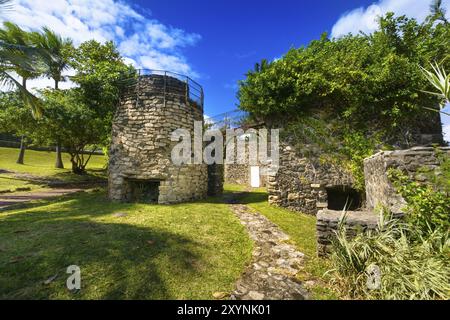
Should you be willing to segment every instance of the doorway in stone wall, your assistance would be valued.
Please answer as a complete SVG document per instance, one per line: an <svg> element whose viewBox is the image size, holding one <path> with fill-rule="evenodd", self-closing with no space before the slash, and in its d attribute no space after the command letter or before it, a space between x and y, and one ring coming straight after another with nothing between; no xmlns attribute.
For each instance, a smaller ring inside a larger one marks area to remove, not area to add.
<svg viewBox="0 0 450 320"><path fill-rule="evenodd" d="M251 181L251 187L254 188L258 188L261 186L260 171L260 167L258 166L252 166L250 171Z"/></svg>
<svg viewBox="0 0 450 320"><path fill-rule="evenodd" d="M359 192L351 187L345 186L334 186L332 187L326 188L328 200L328 209L337 211L346 210L353 211L361 208L362 202L362 198Z"/></svg>
<svg viewBox="0 0 450 320"><path fill-rule="evenodd" d="M161 181L157 180L128 180L129 188L129 193L128 197L130 202L140 203L157 204L159 200L159 189Z"/></svg>

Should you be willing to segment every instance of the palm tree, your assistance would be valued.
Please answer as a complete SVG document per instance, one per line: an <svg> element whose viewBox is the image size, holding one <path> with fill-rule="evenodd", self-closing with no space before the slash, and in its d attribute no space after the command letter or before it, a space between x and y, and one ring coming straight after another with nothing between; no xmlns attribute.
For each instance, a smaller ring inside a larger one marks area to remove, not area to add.
<svg viewBox="0 0 450 320"><path fill-rule="evenodd" d="M5 12L11 9L12 7L12 0L0 0L0 15Z"/></svg>
<svg viewBox="0 0 450 320"><path fill-rule="evenodd" d="M433 17L438 20L442 21L446 24L448 24L449 23L447 19L446 18L446 11L443 7L442 2L442 0L434 0L430 6L430 10Z"/></svg>
<svg viewBox="0 0 450 320"><path fill-rule="evenodd" d="M43 66L40 62L41 59L39 58L40 52L30 47L15 45L2 40L0 40L0 85L6 88L17 88L23 100L31 109L33 116L38 117L41 115L42 107L40 101L17 81L8 72L14 65L18 66L19 65L24 69L35 69L37 70ZM13 8L12 0L0 0L0 16L2 16Z"/></svg>
<svg viewBox="0 0 450 320"><path fill-rule="evenodd" d="M433 86L436 90L436 92L422 91L439 97L441 101L440 108L441 108L440 112L445 115L450 116L450 115L442 110L448 102L450 104L450 74L447 74L444 68L439 66L436 62L436 64L431 64L432 72L422 67L421 68L424 75L427 79ZM437 110L429 108L425 108L435 111Z"/></svg>
<svg viewBox="0 0 450 320"><path fill-rule="evenodd" d="M63 72L69 68L69 61L67 52L72 46L72 40L68 38L64 38L48 28L44 27L42 32L33 32L31 36L32 42L39 48L49 53L49 60L47 62L49 69L46 75L54 80L54 86L55 90L59 90L59 82L64 81ZM61 143L58 139L56 142L56 159L55 168L64 168L61 153Z"/></svg>
<svg viewBox="0 0 450 320"><path fill-rule="evenodd" d="M28 57L25 54L26 50L24 49L31 46L29 33L23 30L18 26L11 22L3 22L3 29L0 29L0 40L16 48L24 48L21 50L15 50L14 55L17 58L8 60L9 64L9 68L22 78L22 88L27 91L27 80L40 76L41 72L21 62ZM22 135L21 140L19 156L17 162L19 164L23 164L26 147L26 137Z"/></svg>

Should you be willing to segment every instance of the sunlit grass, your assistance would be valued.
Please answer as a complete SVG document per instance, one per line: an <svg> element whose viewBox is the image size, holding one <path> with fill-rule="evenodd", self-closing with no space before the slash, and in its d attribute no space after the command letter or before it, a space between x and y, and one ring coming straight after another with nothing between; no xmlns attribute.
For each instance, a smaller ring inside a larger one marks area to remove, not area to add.
<svg viewBox="0 0 450 320"><path fill-rule="evenodd" d="M3 193L15 192L19 191L36 191L41 190L44 188L38 184L34 184L27 181L17 179L4 175L0 175L0 195Z"/></svg>
<svg viewBox="0 0 450 320"><path fill-rule="evenodd" d="M65 169L58 169L54 167L56 158L55 152L26 150L24 165L17 164L16 161L19 153L19 149L11 148L6 148L0 147L0 169L12 171L20 173L25 173L40 176L65 176L70 175L70 156L63 152L63 161L65 165ZM105 169L106 160L105 156L93 155L89 163L87 169L91 171L99 171Z"/></svg>
<svg viewBox="0 0 450 320"><path fill-rule="evenodd" d="M135 204L119 204L108 201L104 193L87 193L63 198L57 201L43 201L27 209L5 212L0 215L0 299L212 299L215 292L231 292L236 281L240 276L251 257L251 242L244 228L226 205L213 198L203 202L166 206ZM66 289L66 267L77 264L81 269L82 290L73 294ZM58 276L47 284L43 283L54 276Z"/></svg>
<svg viewBox="0 0 450 320"><path fill-rule="evenodd" d="M285 233L289 235L293 244L297 246L298 250L307 256L303 272L298 277L304 281L313 280L316 284L311 288L314 299L337 299L336 293L331 287L326 284L327 278L324 274L330 269L330 264L329 260L317 257L316 217L269 205L267 192L265 188L258 188L244 194L243 202L253 209L262 214L282 229ZM226 189L230 192L241 192L247 189L240 185L226 185Z"/></svg>

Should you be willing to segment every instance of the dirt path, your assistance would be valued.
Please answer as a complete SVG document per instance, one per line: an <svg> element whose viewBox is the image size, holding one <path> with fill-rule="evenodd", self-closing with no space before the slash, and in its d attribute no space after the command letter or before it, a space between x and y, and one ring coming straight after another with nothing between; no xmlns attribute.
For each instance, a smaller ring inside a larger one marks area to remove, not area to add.
<svg viewBox="0 0 450 320"><path fill-rule="evenodd" d="M308 298L308 293L300 282L295 277L299 272L304 258L304 254L298 251L294 246L287 243L289 237L264 216L250 209L245 205L239 203L240 195L234 195L225 199L233 211L247 229L254 243L254 250L252 256L252 261L250 265L237 283L235 291L231 294L231 299L244 300L303 300Z"/></svg>
<svg viewBox="0 0 450 320"><path fill-rule="evenodd" d="M0 210L4 210L11 206L37 200L41 200L71 194L82 191L84 189L68 188L62 188L56 189L46 191L36 192L28 192L8 194L0 194Z"/></svg>

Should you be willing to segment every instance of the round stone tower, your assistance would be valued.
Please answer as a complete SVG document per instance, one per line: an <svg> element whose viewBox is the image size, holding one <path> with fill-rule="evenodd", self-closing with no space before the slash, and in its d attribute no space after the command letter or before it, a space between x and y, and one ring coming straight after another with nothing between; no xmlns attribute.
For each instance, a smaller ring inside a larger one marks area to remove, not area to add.
<svg viewBox="0 0 450 320"><path fill-rule="evenodd" d="M172 163L171 156L172 149L178 142L171 142L172 132L178 129L185 129L189 131L193 140L194 134L194 121L203 121L203 88L188 77L166 72L140 70L137 78L123 95L113 120L109 167L109 199L118 201L169 204L206 198L208 186L208 170L205 164L198 164L176 165Z"/></svg>

